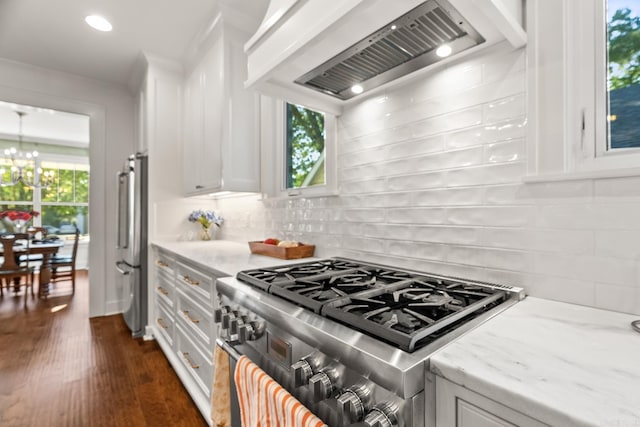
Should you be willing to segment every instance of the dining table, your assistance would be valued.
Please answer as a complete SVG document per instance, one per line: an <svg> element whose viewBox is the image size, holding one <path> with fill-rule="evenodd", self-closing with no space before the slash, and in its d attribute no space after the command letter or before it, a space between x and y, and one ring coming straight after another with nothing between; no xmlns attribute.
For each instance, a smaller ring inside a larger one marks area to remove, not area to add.
<svg viewBox="0 0 640 427"><path fill-rule="evenodd" d="M48 239L46 240L37 240L31 241L28 245L22 244L14 246L14 252L15 256L38 254L42 255L41 265L39 270L38 281L38 296L41 298L45 298L49 295L51 275L51 256L57 253L64 245L64 240L60 239ZM3 249L0 246L0 255Z"/></svg>

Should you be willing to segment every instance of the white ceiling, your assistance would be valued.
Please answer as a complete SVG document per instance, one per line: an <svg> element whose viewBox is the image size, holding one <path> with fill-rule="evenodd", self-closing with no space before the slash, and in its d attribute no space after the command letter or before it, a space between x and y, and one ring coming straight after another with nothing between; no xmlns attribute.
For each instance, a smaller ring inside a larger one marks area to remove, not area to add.
<svg viewBox="0 0 640 427"><path fill-rule="evenodd" d="M268 0L40 0L0 0L0 57L20 62L126 86L129 82L141 53L145 52L179 62L185 62L189 45L203 33L219 11L226 14L231 10L257 27L267 6ZM18 131L18 118L14 110L28 111L23 120L23 138L41 142L67 141L72 144L88 144L88 118L57 111L53 116L51 111L0 102L0 137L16 139ZM112 23L113 31L107 33L94 30L85 23L84 18L91 14L102 15Z"/></svg>
<svg viewBox="0 0 640 427"><path fill-rule="evenodd" d="M0 57L97 79L126 85L131 75L135 62L143 51L180 61L190 42L199 30L204 27L216 12L218 0L51 0L0 0ZM98 14L107 18L113 25L113 31L106 33L94 30L83 21L89 14Z"/></svg>

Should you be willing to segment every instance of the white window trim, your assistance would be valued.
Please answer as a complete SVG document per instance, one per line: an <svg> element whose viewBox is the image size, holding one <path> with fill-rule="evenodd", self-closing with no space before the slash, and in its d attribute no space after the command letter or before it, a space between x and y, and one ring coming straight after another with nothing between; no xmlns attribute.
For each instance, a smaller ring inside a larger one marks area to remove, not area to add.
<svg viewBox="0 0 640 427"><path fill-rule="evenodd" d="M605 18L604 0L537 0L527 2L529 39L528 52L529 75L528 80L528 173L524 181L531 182L614 177L640 175L640 149L606 151L607 137L606 117L607 113L606 84L606 33L596 31Z"/></svg>
<svg viewBox="0 0 640 427"><path fill-rule="evenodd" d="M274 104L275 108L273 116L273 122L275 126L274 142L275 162L272 179L274 191L269 196L277 198L316 197L320 197L333 196L337 195L337 157L336 153L337 137L337 117L330 113L314 109L325 114L325 184L308 187L292 189L286 189L286 101L277 100Z"/></svg>

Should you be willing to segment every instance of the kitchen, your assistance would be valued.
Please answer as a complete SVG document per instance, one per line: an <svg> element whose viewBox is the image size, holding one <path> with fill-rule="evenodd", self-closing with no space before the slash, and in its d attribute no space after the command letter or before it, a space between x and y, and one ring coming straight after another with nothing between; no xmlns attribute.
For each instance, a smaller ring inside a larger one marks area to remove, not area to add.
<svg viewBox="0 0 640 427"><path fill-rule="evenodd" d="M248 145L225 155L222 165L233 164L236 171L246 173L241 180L225 179L225 185L233 185L234 195L186 197L185 184L198 168L182 171L183 123L198 123L196 114L181 117L181 87L199 83L189 78L216 39L217 26L190 49L191 55L182 65L146 54L146 65L130 75L131 86L105 84L9 60L1 62L3 100L87 113L92 117L92 179L92 236L105 236L90 246L90 316L100 316L118 311L114 265L115 223L107 201L116 199L113 178L127 152L147 150L150 158L150 241L166 247L194 247L207 256L218 243L175 242L191 238L194 227L185 220L193 209L211 208L226 218L216 238L240 243L270 237L314 243L317 258L340 256L403 268L523 288L529 296L515 307L539 298L640 316L640 257L638 215L640 209L636 160L631 153L614 166L598 166L596 160L581 154L581 118L574 102L598 98L579 84L592 81L587 68L564 52L583 52L579 25L568 26L574 16L589 22L588 9L566 0L561 14L556 1L526 3L526 34L502 15L498 32L506 40L459 55L350 100L342 106L336 121L335 186L334 194L291 196L277 194L279 156L272 146L278 139L276 103L267 77L278 79L285 67L300 76L314 67L301 70L295 59L309 60L315 52L296 52L286 59L287 49L259 48L277 40L279 31L267 31L249 56L249 71L257 74L254 85L262 94L259 126L243 129L254 132L260 146ZM278 92L284 99L337 115L336 101L316 98L299 89L286 87ZM228 2L219 2L223 21L258 29L262 16L237 23L234 18L259 13L250 6L239 12ZM510 400L512 409L550 425L575 425L531 414ZM371 32L402 14L387 11ZM635 425L637 417L608 423L594 421L593 425ZM266 60L281 50L284 57L281 69ZM316 43L321 45L337 27L332 26ZM631 361L616 352L616 359L631 366ZM586 122L588 133L596 135L593 122ZM332 55L314 58L314 66ZM337 54L357 40L334 49ZM458 386L466 380L449 376ZM247 41L256 34L246 27ZM272 10L263 1L261 13ZM296 2L271 2L282 7ZM373 18L381 14L372 6Z"/></svg>

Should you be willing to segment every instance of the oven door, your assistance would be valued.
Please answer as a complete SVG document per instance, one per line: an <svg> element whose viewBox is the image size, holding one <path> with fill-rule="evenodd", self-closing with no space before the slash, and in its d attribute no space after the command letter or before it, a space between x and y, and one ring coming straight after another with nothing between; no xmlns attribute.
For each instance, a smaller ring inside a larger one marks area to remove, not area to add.
<svg viewBox="0 0 640 427"><path fill-rule="evenodd" d="M227 342L220 338L216 339L216 345L218 346L228 354L229 360L230 391L230 405L231 427L242 427L241 424L240 411L234 372L235 370L238 359L242 356L236 349Z"/></svg>

